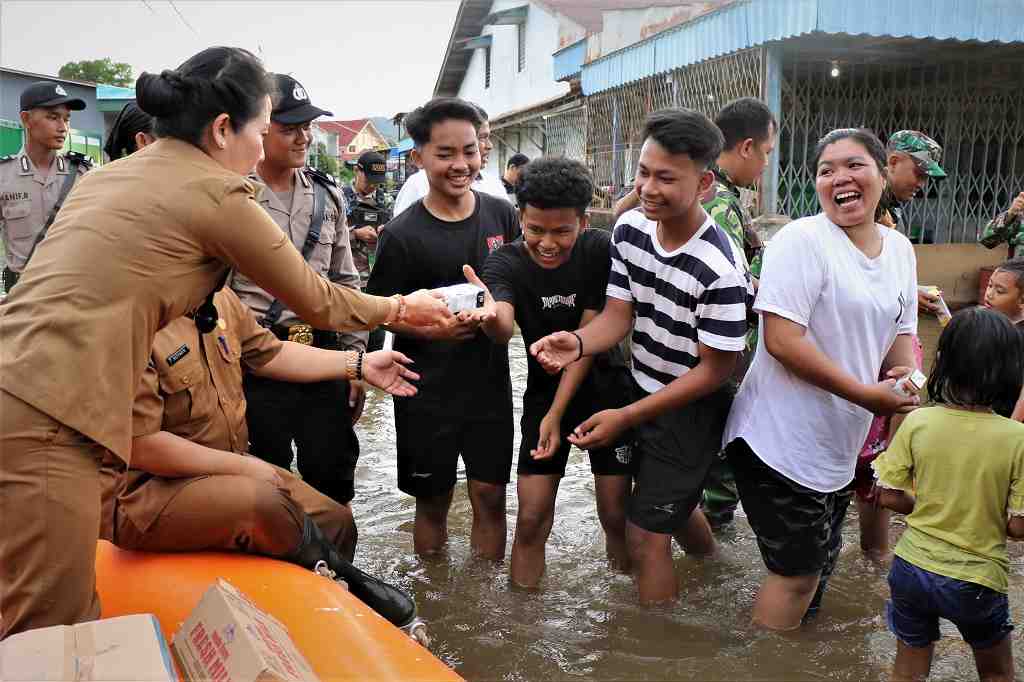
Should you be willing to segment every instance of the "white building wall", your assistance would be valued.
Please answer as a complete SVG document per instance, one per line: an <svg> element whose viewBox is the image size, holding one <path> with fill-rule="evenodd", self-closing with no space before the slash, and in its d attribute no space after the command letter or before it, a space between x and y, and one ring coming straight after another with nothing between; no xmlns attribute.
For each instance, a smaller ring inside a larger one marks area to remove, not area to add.
<svg viewBox="0 0 1024 682"><path fill-rule="evenodd" d="M554 81L552 55L559 47L559 20L545 9L530 2L527 20L523 27L526 32L526 63L523 72L518 71L518 43L516 26L486 26L481 33L492 35L490 88L485 88L485 49L475 49L457 96L481 105L493 120L510 112L528 107L569 92L569 84ZM524 5L523 0L495 0L491 11L495 12ZM487 170L492 174L500 175L498 153L496 148L491 157Z"/></svg>

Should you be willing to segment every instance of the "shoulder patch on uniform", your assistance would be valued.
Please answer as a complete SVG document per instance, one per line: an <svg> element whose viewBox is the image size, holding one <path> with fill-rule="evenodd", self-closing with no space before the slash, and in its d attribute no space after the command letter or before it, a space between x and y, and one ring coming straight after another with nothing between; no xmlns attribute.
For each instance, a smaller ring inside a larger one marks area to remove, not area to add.
<svg viewBox="0 0 1024 682"><path fill-rule="evenodd" d="M313 180L328 187L337 187L337 183L333 177L315 168L307 166L303 171Z"/></svg>
<svg viewBox="0 0 1024 682"><path fill-rule="evenodd" d="M182 344L179 348L166 358L167 365L172 366L175 364L188 354L190 350L187 344Z"/></svg>

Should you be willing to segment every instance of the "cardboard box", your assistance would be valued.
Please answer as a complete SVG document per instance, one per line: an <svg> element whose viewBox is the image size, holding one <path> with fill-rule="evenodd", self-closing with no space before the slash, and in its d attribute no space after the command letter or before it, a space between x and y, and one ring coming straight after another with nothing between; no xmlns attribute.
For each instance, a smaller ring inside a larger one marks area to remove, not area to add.
<svg viewBox="0 0 1024 682"><path fill-rule="evenodd" d="M270 615L262 611L227 581L221 579L211 586L172 640L171 649L184 675L191 682L208 681L257 682L304 682L317 679L310 665L295 646L283 625Z"/></svg>
<svg viewBox="0 0 1024 682"><path fill-rule="evenodd" d="M156 618L148 613L96 621L70 626L57 626L33 630L10 636L0 644L0 681L126 681L173 682L178 681L167 646Z"/></svg>

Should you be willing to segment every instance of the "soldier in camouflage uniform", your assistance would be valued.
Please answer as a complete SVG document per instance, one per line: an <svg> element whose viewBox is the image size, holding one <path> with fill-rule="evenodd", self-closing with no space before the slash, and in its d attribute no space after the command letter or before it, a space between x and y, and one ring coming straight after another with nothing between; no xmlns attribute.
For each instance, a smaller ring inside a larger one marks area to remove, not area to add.
<svg viewBox="0 0 1024 682"><path fill-rule="evenodd" d="M713 197L704 199L704 208L730 238L736 262L752 280L755 286L760 273L762 244L740 199L740 187L750 186L762 175L776 141L777 124L771 112L762 101L752 98L742 98L726 104L714 121L723 133L725 145L714 169L716 181L713 187ZM713 529L731 522L739 500L732 472L726 459L719 457L713 463L706 480L702 509ZM756 344L756 327L749 331L747 351L740 362L736 377L737 385L742 378Z"/></svg>
<svg viewBox="0 0 1024 682"><path fill-rule="evenodd" d="M1013 201L1009 209L997 216L988 223L979 239L980 243L990 249L1004 243L1009 244L1009 257L1014 258L1020 248L1024 246L1024 227L1021 217L1024 212L1024 192L1021 192Z"/></svg>
<svg viewBox="0 0 1024 682"><path fill-rule="evenodd" d="M891 134L887 146L887 185L878 207L878 222L897 229L904 234L908 234L908 229L903 216L903 204L912 199L926 186L929 178L942 179L946 177L946 173L939 164L942 154L942 148L933 139L918 131L902 130Z"/></svg>
<svg viewBox="0 0 1024 682"><path fill-rule="evenodd" d="M904 130L892 133L887 144L887 183L876 212L876 221L909 236L909 228L904 219L903 210L904 204L911 200L923 190L930 178L943 179L948 175L939 164L942 156L942 148L936 141L919 131ZM919 308L933 314L939 310L937 295L919 289L918 296Z"/></svg>

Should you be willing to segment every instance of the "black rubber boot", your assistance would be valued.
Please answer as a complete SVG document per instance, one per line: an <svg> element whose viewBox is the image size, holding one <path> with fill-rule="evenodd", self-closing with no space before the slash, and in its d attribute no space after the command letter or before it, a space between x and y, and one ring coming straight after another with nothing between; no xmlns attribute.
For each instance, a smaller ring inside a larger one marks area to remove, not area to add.
<svg viewBox="0 0 1024 682"><path fill-rule="evenodd" d="M340 556L337 550L324 536L322 532L312 519L307 516L304 523L302 541L299 547L288 559L301 566L312 569L321 561L325 562L328 568L335 573L337 578L345 580L348 584L350 592L379 614L397 627L405 627L416 619L416 606L414 600L405 592L365 573Z"/></svg>

